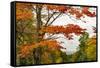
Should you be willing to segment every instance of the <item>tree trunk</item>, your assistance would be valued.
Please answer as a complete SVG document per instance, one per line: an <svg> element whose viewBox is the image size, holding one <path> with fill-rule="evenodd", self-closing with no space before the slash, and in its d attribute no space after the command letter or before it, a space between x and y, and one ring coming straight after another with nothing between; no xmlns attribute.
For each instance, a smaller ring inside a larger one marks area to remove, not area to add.
<svg viewBox="0 0 100 68"><path fill-rule="evenodd" d="M38 43L39 39L39 32L41 28L42 24L41 17L41 11L42 7L38 5L37 6L36 12L37 16L36 17L37 21L36 28L37 26L36 31L37 40L36 40Z"/></svg>
<svg viewBox="0 0 100 68"><path fill-rule="evenodd" d="M36 26L36 35L35 39L36 41L34 42L39 43L40 40L39 35L40 35L39 32L41 28L42 24L41 19L41 13L42 7L40 5L36 5L36 17L37 21ZM34 54L34 58L35 62L33 63L37 64L40 64L41 59L41 55L40 51L41 53L41 48L36 48L33 54Z"/></svg>

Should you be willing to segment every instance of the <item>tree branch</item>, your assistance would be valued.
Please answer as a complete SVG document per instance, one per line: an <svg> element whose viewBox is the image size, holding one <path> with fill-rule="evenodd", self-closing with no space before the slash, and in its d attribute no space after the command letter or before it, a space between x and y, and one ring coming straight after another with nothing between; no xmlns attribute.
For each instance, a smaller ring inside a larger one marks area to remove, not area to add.
<svg viewBox="0 0 100 68"><path fill-rule="evenodd" d="M73 20L73 21L79 23L75 20L74 19L76 19L74 16L71 16L72 15L66 14L70 19ZM83 20L82 19L77 19L77 20L79 20L85 23L87 23ZM74 19L73 19L74 18Z"/></svg>
<svg viewBox="0 0 100 68"><path fill-rule="evenodd" d="M47 26L50 26L59 16L63 13L61 13L53 19Z"/></svg>
<svg viewBox="0 0 100 68"><path fill-rule="evenodd" d="M53 13L48 19L45 25L43 26L47 26L48 24L48 23L53 16L56 12L53 12Z"/></svg>
<svg viewBox="0 0 100 68"><path fill-rule="evenodd" d="M48 20L50 16L49 12L49 9L47 9L48 15Z"/></svg>

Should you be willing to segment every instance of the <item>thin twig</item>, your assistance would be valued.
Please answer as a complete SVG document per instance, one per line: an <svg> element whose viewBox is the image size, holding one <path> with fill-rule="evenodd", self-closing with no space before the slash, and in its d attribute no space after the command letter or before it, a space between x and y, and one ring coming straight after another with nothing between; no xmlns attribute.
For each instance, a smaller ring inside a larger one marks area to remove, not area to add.
<svg viewBox="0 0 100 68"><path fill-rule="evenodd" d="M61 13L53 19L48 25L49 27L59 16L63 13Z"/></svg>

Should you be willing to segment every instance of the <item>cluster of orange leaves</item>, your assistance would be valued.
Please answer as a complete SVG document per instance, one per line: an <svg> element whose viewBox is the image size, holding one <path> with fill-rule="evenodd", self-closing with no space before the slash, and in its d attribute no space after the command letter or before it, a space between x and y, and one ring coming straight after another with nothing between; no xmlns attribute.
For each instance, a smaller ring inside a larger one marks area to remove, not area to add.
<svg viewBox="0 0 100 68"><path fill-rule="evenodd" d="M55 40L47 40L43 41L39 41L41 42L35 45L38 46L38 45L43 47L46 46L50 49L60 49L64 47L61 47L57 41Z"/></svg>
<svg viewBox="0 0 100 68"><path fill-rule="evenodd" d="M61 6L55 5L46 5L47 8L51 10L62 12L64 13L65 12L69 9L71 8L69 6L65 6L59 5Z"/></svg>
<svg viewBox="0 0 100 68"><path fill-rule="evenodd" d="M16 20L19 20L23 21L32 19L33 16L31 8L32 7L31 4L18 3L16 5Z"/></svg>
<svg viewBox="0 0 100 68"><path fill-rule="evenodd" d="M25 44L20 46L19 49L20 47L19 53L19 57L24 58L29 56L32 55L34 49L40 47L47 47L49 51L50 50L53 50L58 49L58 50L64 47L61 47L57 41L55 40L46 40L44 41L40 41L39 43L29 44Z"/></svg>
<svg viewBox="0 0 100 68"><path fill-rule="evenodd" d="M18 55L20 58L24 58L30 56L32 53L32 46L28 44L23 45L19 46L19 51Z"/></svg>
<svg viewBox="0 0 100 68"><path fill-rule="evenodd" d="M40 30L43 32L55 34L56 33L60 33L64 32L65 28L62 26L50 26L46 27L45 29L45 27Z"/></svg>
<svg viewBox="0 0 100 68"><path fill-rule="evenodd" d="M91 17L95 17L96 15L96 13L95 12L91 12L89 9L89 7L82 7L82 9L74 8L73 6L69 6L57 5L50 5L44 4L43 7L45 7L50 10L53 10L59 12L66 13L70 13L71 15L75 15L76 18L80 18L85 16L84 15ZM32 4L28 3L30 4L21 3L17 3L16 6L16 19L19 20L25 20L32 19L32 14L33 16L32 12L32 8L33 10L34 6L36 6L36 4ZM39 5L41 5L40 3Z"/></svg>
<svg viewBox="0 0 100 68"><path fill-rule="evenodd" d="M83 34L86 29L82 29L80 26L72 24L69 24L65 26L50 26L45 28L41 28L43 29L40 31L48 33L55 34L63 33L67 38L71 39L72 35L69 34L75 33L77 35Z"/></svg>
<svg viewBox="0 0 100 68"><path fill-rule="evenodd" d="M69 6L55 5L46 5L46 6L48 9L58 11L64 13L70 13L71 15L75 15L76 18L80 18L85 16L84 15L91 17L95 17L96 16L95 12L91 12L89 9L89 7L82 7L82 9L80 9Z"/></svg>
<svg viewBox="0 0 100 68"><path fill-rule="evenodd" d="M84 17L84 15L91 17L95 17L96 16L95 12L90 12L88 7L82 7L82 10L76 8L72 8L68 11L71 15L75 15L77 19L78 18Z"/></svg>
<svg viewBox="0 0 100 68"><path fill-rule="evenodd" d="M83 7L82 12L84 14L85 14L90 17L95 17L96 15L96 13L95 12L91 12L89 11L89 7Z"/></svg>
<svg viewBox="0 0 100 68"><path fill-rule="evenodd" d="M86 29L81 28L79 25L71 24L67 24L69 25L66 25L64 33L67 34L71 33L75 33L76 35L83 34L84 33Z"/></svg>

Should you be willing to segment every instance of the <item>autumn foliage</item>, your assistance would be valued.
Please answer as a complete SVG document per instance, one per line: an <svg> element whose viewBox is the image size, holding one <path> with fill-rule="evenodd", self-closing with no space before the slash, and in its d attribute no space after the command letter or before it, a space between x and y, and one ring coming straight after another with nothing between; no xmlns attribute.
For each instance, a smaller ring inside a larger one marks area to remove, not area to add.
<svg viewBox="0 0 100 68"><path fill-rule="evenodd" d="M22 4L18 3L16 7L16 20L22 20L23 21L32 19L33 13L32 15L32 10L28 8L31 8L32 7L31 4Z"/></svg>
<svg viewBox="0 0 100 68"><path fill-rule="evenodd" d="M77 35L83 34L85 30L86 29L82 29L80 26L72 24L67 24L69 25L61 26L50 26L42 29L41 31L44 32L53 34L57 34L61 33L65 35L67 38L71 39L72 35L69 34L75 33Z"/></svg>
<svg viewBox="0 0 100 68"><path fill-rule="evenodd" d="M88 7L83 7L82 9L80 8L76 8L68 6L61 6L51 5L47 5L47 9L49 9L53 11L58 11L64 13L70 13L71 15L75 15L76 18L80 18L85 16L84 15L91 17L95 17L96 15L96 13L95 12L91 12Z"/></svg>
<svg viewBox="0 0 100 68"><path fill-rule="evenodd" d="M84 19L86 16L91 18L92 17L96 17L96 12L91 10L89 7L84 7L86 6L81 7L65 5L61 5L41 4L21 3L17 3L16 6L16 18L17 26L16 30L18 30L16 34L17 42L16 46L17 50L17 63L18 65L25 64L23 65L32 64L44 64L55 63L72 62L83 61L87 60L85 59L87 56L88 60L87 61L95 60L95 56L94 56L90 58L88 54L92 55L93 54L89 54L93 52L95 53L95 50L92 51L90 48L95 49L96 42L96 38L92 38L86 37L89 35L86 33L86 29L79 26L80 25L73 24L59 25L61 26L55 25L53 25L53 22L61 16L65 15L69 16L70 19L72 17L78 20L81 20L82 16ZM67 39L72 40L73 40L73 34L77 35L75 36L80 36L80 41L79 39L80 45L80 50L76 53L70 56L68 55L60 49L67 49L62 46L61 47L61 42L57 42L59 41L55 40L59 38L54 38L52 37L48 38L44 38L46 34L51 35L63 34ZM85 53L87 54L84 58L84 59L85 60L81 59L81 55L82 57L84 52ZM96 32L96 28L92 28L95 30ZM85 49L85 52L82 51ZM91 47L92 45L93 43L93 47ZM58 24L60 23L58 22L57 22ZM87 46L87 47L84 46L88 45ZM88 51L91 50L91 52ZM19 60L20 58L20 62ZM19 28L21 29L18 29ZM32 60L29 60L30 59Z"/></svg>

